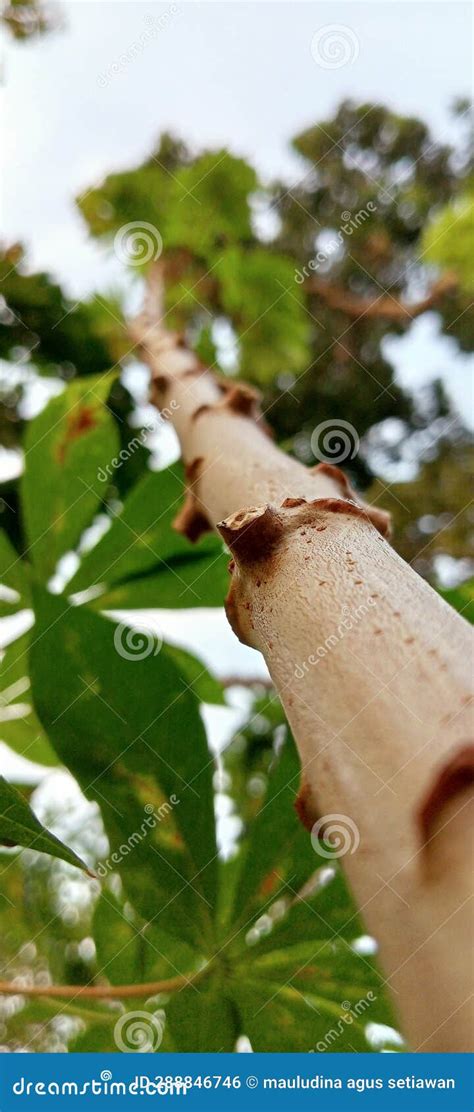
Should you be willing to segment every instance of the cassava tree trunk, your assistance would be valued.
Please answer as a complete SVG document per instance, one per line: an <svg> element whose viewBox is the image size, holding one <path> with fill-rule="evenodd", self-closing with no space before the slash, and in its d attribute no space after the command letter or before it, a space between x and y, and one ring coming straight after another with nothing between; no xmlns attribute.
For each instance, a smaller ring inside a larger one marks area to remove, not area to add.
<svg viewBox="0 0 474 1112"><path fill-rule="evenodd" d="M258 401L253 389L216 378L161 322L160 274L155 270L143 313L129 328L152 372L152 399L171 418L179 438L189 481L184 507L174 524L193 541L207 528L218 529L232 553L230 588L225 610L239 639L262 652L291 726L301 758L302 778L298 809L304 823L340 840L341 861L368 927L379 943L381 963L412 1050L465 1051L472 1045L472 854L473 754L469 709L469 684L472 647L469 626L394 552L387 539L388 515L359 501L338 468L323 464L311 471L282 453L271 441L258 412Z"/></svg>

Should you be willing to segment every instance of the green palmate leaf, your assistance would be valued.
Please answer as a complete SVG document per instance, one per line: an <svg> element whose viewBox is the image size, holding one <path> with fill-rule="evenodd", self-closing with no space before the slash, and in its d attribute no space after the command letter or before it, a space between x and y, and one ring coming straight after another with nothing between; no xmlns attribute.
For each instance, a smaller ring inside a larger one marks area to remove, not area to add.
<svg viewBox="0 0 474 1112"><path fill-rule="evenodd" d="M245 970L251 977L265 982L270 980L281 985L290 985L299 991L316 993L333 1006L345 1000L355 1003L370 990L371 1021L393 1024L393 1014L382 986L381 976L373 960L369 957L358 954L346 940L336 934L331 939L320 937L315 933L312 939L287 945L279 949L275 940L275 948L261 951L257 945L245 963Z"/></svg>
<svg viewBox="0 0 474 1112"><path fill-rule="evenodd" d="M242 1032L239 1014L227 980L215 973L207 979L173 994L166 1008L166 1019L175 1048L181 1052L232 1052L235 1048L236 1040Z"/></svg>
<svg viewBox="0 0 474 1112"><path fill-rule="evenodd" d="M233 922L227 926L230 936L226 959L235 963L231 970L232 985L228 988L242 1016L242 1031L250 1037L254 1050L310 1050L328 1027L328 1016L338 1016L344 1003L355 1004L370 991L370 1022L395 1023L373 959L358 953L353 944L364 930L340 870L314 853L309 834L302 826L293 807L300 774L294 745L290 737L273 756L268 772L267 791L262 795L259 809L250 823L237 861L233 866L228 900L233 908ZM371 1050L357 1016L350 1022L352 1043L357 1037L359 1049ZM352 1049L343 1040L338 1032L339 1049Z"/></svg>
<svg viewBox="0 0 474 1112"><path fill-rule="evenodd" d="M7 846L23 846L56 857L82 869L87 868L77 855L67 847L41 824L21 795L12 785L0 777L0 844Z"/></svg>
<svg viewBox="0 0 474 1112"><path fill-rule="evenodd" d="M315 993L298 989L291 985L282 985L279 980L273 982L268 975L265 981L255 978L251 974L234 985L234 999L242 1017L243 1030L250 1039L253 1050L257 1052L360 1051L368 1052L374 1049L365 1036L365 1025L371 1021L372 993L359 996L352 1011L343 1005L352 1003L348 997L332 1002Z"/></svg>
<svg viewBox="0 0 474 1112"><path fill-rule="evenodd" d="M289 736L272 755L266 791L261 798L258 812L254 815L241 851L240 875L235 887L234 912L243 921L247 921L263 907L278 897L293 902L302 888L323 864L322 859L315 854L308 831L303 826L296 813L295 805L300 783L300 765L293 739ZM354 906L345 888L344 910L349 917L354 911ZM313 912L312 935L316 931Z"/></svg>
<svg viewBox="0 0 474 1112"><path fill-rule="evenodd" d="M157 571L132 578L108 589L89 603L92 608L103 610L125 609L170 608L175 609L199 607L213 607L222 605L229 589L228 554L224 554L217 538L212 538L201 543L196 551L190 548L186 558L172 558L159 562Z"/></svg>
<svg viewBox="0 0 474 1112"><path fill-rule="evenodd" d="M174 466L160 472L150 472L139 481L125 502L122 512L115 517L109 530L86 556L68 587L69 592L81 591L92 586L104 585L104 592L94 604L101 607L194 606L222 605L228 579L227 569L228 561L217 538L206 538L195 548L191 548L188 541L171 528L183 498L183 481L181 468Z"/></svg>
<svg viewBox="0 0 474 1112"><path fill-rule="evenodd" d="M278 949L318 938L331 940L337 937L351 943L363 933L363 925L357 913L341 871L331 869L312 873L308 869L307 876L309 890L303 888L298 897L295 892L287 904L285 913L280 916L269 931L267 923L267 933L263 933L254 952L257 956Z"/></svg>
<svg viewBox="0 0 474 1112"><path fill-rule="evenodd" d="M194 949L178 937L162 930L158 921L154 924L145 923L130 907L107 890L103 889L95 910L92 927L96 949L97 973L113 984L131 984L172 978L181 975L189 976L202 960Z"/></svg>
<svg viewBox="0 0 474 1112"><path fill-rule="evenodd" d="M299 769L295 748L292 742L287 741L273 758L273 763L270 767L268 787L259 811L251 824L248 837L244 842L241 853L241 871L235 894L235 905L242 917L247 914L249 906L256 902L260 905L280 891L285 891L286 871L286 858L290 850L296 863L299 857L298 848L307 840L294 808L299 782ZM297 870L293 869L293 883L298 885Z"/></svg>
<svg viewBox="0 0 474 1112"><path fill-rule="evenodd" d="M99 473L116 453L118 437L114 421L105 404L112 382L111 375L74 382L58 397L54 398L28 428L25 440L25 472L22 482L23 507L30 557L33 564L43 577L51 575L60 556L74 546L90 520L104 492L104 486Z"/></svg>
<svg viewBox="0 0 474 1112"><path fill-rule="evenodd" d="M83 1008L77 1010L78 1018L83 1019L87 1026L68 1046L69 1053L93 1053L102 1052L113 1053L170 1051L175 1049L170 1043L165 1023L165 1014L163 1009L155 1000L145 1001L138 999L131 1002L127 1000L127 1008L121 1012L114 1008L107 1011L107 1005L88 1007L86 1015ZM73 1007L72 1015L77 1014Z"/></svg>
<svg viewBox="0 0 474 1112"><path fill-rule="evenodd" d="M166 649L167 656L174 661L182 674L184 684L189 687L200 701L215 704L225 704L224 694L221 684L208 671L194 655L182 649L167 644Z"/></svg>
<svg viewBox="0 0 474 1112"><path fill-rule="evenodd" d="M55 765L59 762L57 756L50 744L33 709L28 670L28 657L31 634L27 632L9 645L3 654L0 700L0 739L6 742L13 750L29 760L46 765Z"/></svg>
<svg viewBox="0 0 474 1112"><path fill-rule="evenodd" d="M68 607L64 600L39 591L36 596L37 636L31 652L31 678L36 711L63 762L77 778L86 795L99 802L111 848L111 867L119 868L130 900L146 921L158 918L161 926L195 942L209 941L216 890L217 869L212 786L213 761L208 750L198 702L172 657L151 638L143 652L134 655L130 630L82 608ZM152 823L152 813L159 814L159 821ZM151 830L145 823L149 815Z"/></svg>
<svg viewBox="0 0 474 1112"><path fill-rule="evenodd" d="M114 1026L117 1020L117 1013L104 1013L104 1009L97 1009L97 1015L91 1020L88 1016L86 1028L73 1038L68 1047L68 1053L118 1053L119 1049L114 1042Z"/></svg>

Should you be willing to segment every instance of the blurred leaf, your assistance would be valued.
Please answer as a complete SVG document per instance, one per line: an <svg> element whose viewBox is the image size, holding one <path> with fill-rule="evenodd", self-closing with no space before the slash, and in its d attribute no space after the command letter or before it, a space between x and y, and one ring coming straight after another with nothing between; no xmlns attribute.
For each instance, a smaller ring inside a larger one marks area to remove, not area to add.
<svg viewBox="0 0 474 1112"><path fill-rule="evenodd" d="M200 701L215 704L225 705L223 689L219 682L207 669L197 657L181 648L167 644L166 651L168 657L173 660L185 679L186 684Z"/></svg>
<svg viewBox="0 0 474 1112"><path fill-rule="evenodd" d="M152 638L144 656L130 654L131 631L83 608L68 607L62 598L37 592L37 637L31 653L31 678L36 711L64 764L74 773L86 795L99 803L110 844L113 866L119 870L132 903L147 921L158 917L165 928L201 943L211 936L217 871L212 784L213 760L208 750L197 702L165 648L158 655ZM152 819L150 808L161 817L149 830L145 819ZM113 852L121 859L113 861ZM164 818L158 808L165 808Z"/></svg>
<svg viewBox="0 0 474 1112"><path fill-rule="evenodd" d="M244 160L234 157L225 150L204 153L193 164L179 169L176 175L178 186L177 202L170 210L165 237L168 247L183 247L207 258L216 245L248 238L251 234L251 218L249 198L257 185L256 172Z"/></svg>
<svg viewBox="0 0 474 1112"><path fill-rule="evenodd" d="M113 320L107 310L111 308L117 317L117 305L93 298L89 301L75 302L68 298L50 275L42 272L32 273L23 272L23 249L19 243L0 250L0 280L5 304L0 317L0 357L14 361L19 348L25 349L40 372L55 376L63 374L68 377L73 373L96 375L108 369L114 361L113 355L120 333L122 345L125 338L123 328Z"/></svg>
<svg viewBox="0 0 474 1112"><path fill-rule="evenodd" d="M241 875L235 893L235 905L242 917L247 916L248 905L258 899L262 903L271 895L285 889L286 871L286 859L289 852L295 863L293 874L294 885L298 886L297 875L301 844L308 840L294 809L300 778L299 764L293 742L288 740L274 756L269 771L268 787L260 808L250 827L247 839L243 843L241 854Z"/></svg>
<svg viewBox="0 0 474 1112"><path fill-rule="evenodd" d="M159 563L159 569L127 580L112 587L88 603L93 609L106 610L161 608L178 609L182 608L222 606L229 589L228 554L222 551L222 546L216 538L202 541L196 550L188 549L188 558L170 558Z"/></svg>
<svg viewBox="0 0 474 1112"><path fill-rule="evenodd" d="M314 873L307 871L307 886L303 885L296 891L289 890L287 903L278 909L278 915L265 921L262 928L257 917L255 921L257 940L253 939L255 956L305 942L312 942L315 938L331 940L337 937L351 943L364 933L364 928L349 892L344 876L340 870L322 870L320 865ZM354 963L358 963L360 959L354 957Z"/></svg>
<svg viewBox="0 0 474 1112"><path fill-rule="evenodd" d="M445 589L438 588L438 593L457 611L468 621L472 624L474 623L474 579L473 579L462 584L455 588Z"/></svg>
<svg viewBox="0 0 474 1112"><path fill-rule="evenodd" d="M83 1031L73 1038L68 1047L69 1053L119 1053L119 1049L114 1040L114 1027L117 1020L117 1011L112 1012L108 1015L104 1013L106 1009L101 1009L97 1016Z"/></svg>
<svg viewBox="0 0 474 1112"><path fill-rule="evenodd" d="M115 516L111 527L83 560L75 576L68 585L68 594L104 583L106 593L98 598L95 606L125 608L208 605L223 605L223 582L228 586L228 558L216 537L204 538L200 545L191 548L188 540L171 528L183 498L182 469L174 466L159 472L149 472L136 485L126 500L121 513Z"/></svg>
<svg viewBox="0 0 474 1112"><path fill-rule="evenodd" d="M233 1052L237 1039L242 1032L238 1013L226 981L217 975L213 975L196 985L174 993L166 1007L166 1018L176 1050L180 1052Z"/></svg>
<svg viewBox="0 0 474 1112"><path fill-rule="evenodd" d="M138 918L129 905L124 904L109 891L103 890L95 909L92 928L96 948L97 968L99 976L106 977L111 984L137 984L146 981L168 979L180 974L188 975L196 968L197 952L177 937L162 930L158 922L149 924Z"/></svg>
<svg viewBox="0 0 474 1112"><path fill-rule="evenodd" d="M220 257L215 272L220 281L222 302L240 334L240 356L239 367L241 375L263 383L268 382L281 372L301 371L307 365L309 358L310 320L305 310L301 288L295 281L295 267L291 260L262 248L243 250L238 247L228 247Z"/></svg>
<svg viewBox="0 0 474 1112"><path fill-rule="evenodd" d="M280 736L276 749L270 751L270 762L265 772L266 786L258 801L259 805L248 825L247 837L243 839L240 856L240 874L235 886L234 913L249 926L262 911L278 899L286 908L285 915L281 912L268 939L269 948L293 941L319 936L330 937L348 922L350 938L355 938L362 928L345 881L339 872L331 882L330 891L318 881L322 862L313 849L309 832L304 828L295 810L295 803L300 784L300 764L293 739L287 730L286 741ZM311 881L314 885L302 900L301 895ZM263 779L262 765L255 779Z"/></svg>
<svg viewBox="0 0 474 1112"><path fill-rule="evenodd" d="M300 776L298 759L291 736L283 744L280 725L277 749L270 750L270 766L262 761L263 750L252 774L255 779L268 777L267 789L260 797L258 810L248 822L248 832L241 845L240 856L233 864L230 890L235 919L227 926L230 936L227 953L232 983L228 989L242 1014L242 1031L250 1037L254 1050L309 1050L328 1031L330 1016L340 1016L343 1002L355 1004L370 991L367 1021L394 1025L394 1018L374 960L357 952L352 943L365 932L341 872L333 863L324 866L313 850L309 833L302 826L293 807ZM357 1015L348 1032L342 1023L336 1050L351 1049L347 1040L358 1041L358 1049L372 1050ZM272 700L262 700L263 708L254 718L257 738L268 713L274 729L279 720L272 712Z"/></svg>
<svg viewBox="0 0 474 1112"><path fill-rule="evenodd" d="M249 197L257 185L256 172L245 162L223 150L207 153L171 172L157 155L133 170L108 176L103 184L78 198L78 205L93 235L111 240L116 235L115 247L125 263L129 257L135 268L141 263L145 266L156 254L162 239L168 253L180 248L206 258L223 243L249 237L251 233Z"/></svg>
<svg viewBox="0 0 474 1112"><path fill-rule="evenodd" d="M474 286L473 260L474 254L474 194L464 194L441 209L427 226L422 239L423 252L427 260L437 264L445 270L452 271L466 294L472 293Z"/></svg>
<svg viewBox="0 0 474 1112"><path fill-rule="evenodd" d="M9 540L6 532L2 529L0 533L0 583L10 591L15 592L15 597L10 601L6 600L0 600L0 605L4 610L5 614L30 606L29 566L20 556Z"/></svg>
<svg viewBox="0 0 474 1112"><path fill-rule="evenodd" d="M111 241L117 233L121 233L118 245L122 259L126 263L128 250L133 249L133 244L122 231L126 226L147 233L147 225L154 226L164 239L168 211L178 200L177 186L173 176L154 161L149 165L123 172L109 175L99 187L90 189L77 198L77 204L93 236ZM150 260L146 237L143 243L143 255L132 259L135 267L141 256L145 262ZM159 241L150 239L152 255Z"/></svg>
<svg viewBox="0 0 474 1112"><path fill-rule="evenodd" d="M30 555L35 568L46 578L53 573L59 557L74 546L84 529L90 522L104 489L98 471L107 465L114 454L118 440L115 425L104 403L110 390L111 378L103 375L100 379L73 382L59 397L54 398L30 424L25 437L25 472L22 483L23 507Z"/></svg>
<svg viewBox="0 0 474 1112"><path fill-rule="evenodd" d="M87 867L79 857L41 824L19 792L1 776L0 778L0 844L8 846L20 846L25 847L49 854L87 871Z"/></svg>
<svg viewBox="0 0 474 1112"><path fill-rule="evenodd" d="M2 659L2 689L0 695L0 738L8 744L13 750L29 760L45 765L58 765L58 759L47 738L33 709L28 670L28 655L31 636L29 631L7 646Z"/></svg>
<svg viewBox="0 0 474 1112"><path fill-rule="evenodd" d="M371 1052L375 1047L369 1043L364 1033L365 1024L372 1020L370 996L367 1001L367 1011L359 1015L354 1009L353 1016L343 1004L351 1002L350 996L329 1000L311 991L303 991L291 985L282 985L280 980L273 981L269 970L261 981L250 972L236 983L233 990L234 998L242 1017L242 1028L249 1038L254 1052L307 1052L316 1050L341 1052L360 1051ZM362 987L354 1003L359 1003L367 996Z"/></svg>

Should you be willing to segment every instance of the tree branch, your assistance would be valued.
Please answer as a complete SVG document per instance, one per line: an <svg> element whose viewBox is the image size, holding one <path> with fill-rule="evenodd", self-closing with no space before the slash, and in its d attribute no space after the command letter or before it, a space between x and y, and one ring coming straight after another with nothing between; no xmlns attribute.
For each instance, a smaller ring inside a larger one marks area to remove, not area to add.
<svg viewBox="0 0 474 1112"><path fill-rule="evenodd" d="M326 303L330 309L340 311L353 318L383 319L397 323L404 323L421 315L430 309L436 307L445 295L452 292L457 288L457 278L452 274L444 274L433 286L430 292L418 302L411 303L400 300L395 296L383 293L373 298L367 298L354 295L336 283L332 283L314 276L306 280L305 288Z"/></svg>

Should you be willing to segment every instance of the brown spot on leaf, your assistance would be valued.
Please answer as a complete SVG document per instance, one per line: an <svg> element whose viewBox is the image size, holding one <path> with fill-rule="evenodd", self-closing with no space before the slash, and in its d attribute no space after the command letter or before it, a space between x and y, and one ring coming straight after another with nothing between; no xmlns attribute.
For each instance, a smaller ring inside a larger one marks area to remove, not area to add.
<svg viewBox="0 0 474 1112"><path fill-rule="evenodd" d="M64 464L67 452L72 443L89 432L93 428L97 425L97 414L92 406L81 405L73 410L67 417L67 423L65 435L59 443L57 447L57 459L60 464Z"/></svg>
<svg viewBox="0 0 474 1112"><path fill-rule="evenodd" d="M275 891L280 882L279 876L276 870L270 871L260 884L260 894L265 897L271 895L271 893Z"/></svg>

